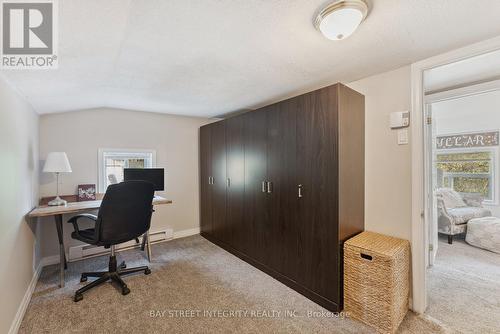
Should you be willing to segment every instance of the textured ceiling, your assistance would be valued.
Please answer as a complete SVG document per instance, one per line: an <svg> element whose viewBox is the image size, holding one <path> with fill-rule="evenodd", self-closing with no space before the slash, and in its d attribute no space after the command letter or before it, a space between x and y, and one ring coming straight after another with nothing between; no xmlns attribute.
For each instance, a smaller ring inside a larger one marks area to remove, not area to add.
<svg viewBox="0 0 500 334"><path fill-rule="evenodd" d="M111 107L196 116L213 116L261 106L306 91L339 81L348 82L405 65L424 58L500 34L499 14L500 0L370 0L370 15L354 35L341 42L329 41L314 29L312 22L318 10L329 1L322 0L105 0L59 0L59 70L2 71L8 79L27 98L40 114L99 107Z"/></svg>

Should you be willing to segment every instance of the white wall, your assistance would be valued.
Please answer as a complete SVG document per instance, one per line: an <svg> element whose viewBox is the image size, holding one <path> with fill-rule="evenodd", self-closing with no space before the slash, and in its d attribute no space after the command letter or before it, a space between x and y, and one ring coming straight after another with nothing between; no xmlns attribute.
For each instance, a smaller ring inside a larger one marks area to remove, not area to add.
<svg viewBox="0 0 500 334"><path fill-rule="evenodd" d="M434 103L432 105L433 118L435 123L435 136L458 133L494 130L500 130L500 90L490 92ZM484 205L489 208L494 216L500 217L500 205ZM500 177L500 165L497 161L496 169L497 173L497 179L496 184L498 184L498 177ZM497 188L497 198L499 193Z"/></svg>
<svg viewBox="0 0 500 334"><path fill-rule="evenodd" d="M0 315L0 333L7 333L9 330L32 279L39 261L39 257L35 241L37 225L26 220L25 215L37 204L38 190L38 117L33 110L7 83L0 74L0 265L0 286L1 292Z"/></svg>
<svg viewBox="0 0 500 334"><path fill-rule="evenodd" d="M490 80L500 77L500 50L489 52L439 66L429 69L424 72L424 91L428 94L433 92L444 91L456 87L463 87L463 86Z"/></svg>
<svg viewBox="0 0 500 334"><path fill-rule="evenodd" d="M410 110L411 77L410 66L370 77L349 84L347 85L365 95L366 102L365 117L365 221L365 229L409 240L411 236L411 152L410 145L397 145L397 131L389 129L389 113L396 111Z"/></svg>
<svg viewBox="0 0 500 334"><path fill-rule="evenodd" d="M152 232L172 227L175 232L199 227L199 205L198 132L201 125L208 123L209 119L175 116L135 111L102 108L65 113L44 115L40 117L40 156L43 161L50 151L63 151L67 153L73 172L62 175L60 188L62 194L76 194L78 184L98 184L98 148L156 149L156 165L166 169L165 192L157 192L157 194L173 200L173 204L156 207L152 222ZM58 247L55 227L52 219L43 219L42 240L42 253L44 257L58 255ZM55 195L55 176L48 174L41 174L40 194L42 197ZM64 235L66 248L80 243L70 238L72 227L64 223ZM65 221L70 217L64 217Z"/></svg>
<svg viewBox="0 0 500 334"><path fill-rule="evenodd" d="M434 103L432 104L433 118L436 124L436 135L440 135L457 133L490 130L500 130L500 90L480 94Z"/></svg>

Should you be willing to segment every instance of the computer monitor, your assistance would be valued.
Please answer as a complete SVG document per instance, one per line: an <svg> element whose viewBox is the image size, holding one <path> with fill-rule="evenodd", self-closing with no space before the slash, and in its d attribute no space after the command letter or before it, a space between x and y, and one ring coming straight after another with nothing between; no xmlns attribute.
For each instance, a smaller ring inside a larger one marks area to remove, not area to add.
<svg viewBox="0 0 500 334"><path fill-rule="evenodd" d="M137 168L124 168L124 181L129 181L136 180L147 181L153 183L156 191L164 191L164 168L143 168L145 169Z"/></svg>

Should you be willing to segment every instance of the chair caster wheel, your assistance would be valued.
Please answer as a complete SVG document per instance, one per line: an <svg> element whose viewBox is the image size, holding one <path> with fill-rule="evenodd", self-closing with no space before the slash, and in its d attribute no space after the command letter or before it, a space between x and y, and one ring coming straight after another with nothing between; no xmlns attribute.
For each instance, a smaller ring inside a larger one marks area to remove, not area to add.
<svg viewBox="0 0 500 334"><path fill-rule="evenodd" d="M128 287L124 286L122 289L122 295L126 295L130 293L130 289Z"/></svg>
<svg viewBox="0 0 500 334"><path fill-rule="evenodd" d="M86 276L81 276L80 282L86 282L88 279Z"/></svg>
<svg viewBox="0 0 500 334"><path fill-rule="evenodd" d="M74 299L73 297L74 302L78 302L82 300L83 299L83 295L81 294L75 294Z"/></svg>
<svg viewBox="0 0 500 334"><path fill-rule="evenodd" d="M151 274L151 270L149 268L144 271L145 275L147 275Z"/></svg>

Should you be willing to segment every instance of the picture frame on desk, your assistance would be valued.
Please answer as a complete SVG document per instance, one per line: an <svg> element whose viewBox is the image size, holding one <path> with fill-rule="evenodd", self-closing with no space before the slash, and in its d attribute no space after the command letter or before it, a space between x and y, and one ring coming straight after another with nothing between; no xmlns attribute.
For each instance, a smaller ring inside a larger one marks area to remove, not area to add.
<svg viewBox="0 0 500 334"><path fill-rule="evenodd" d="M96 197L97 189L95 184L82 184L78 186L77 201L80 202L89 201L93 201L97 199Z"/></svg>

